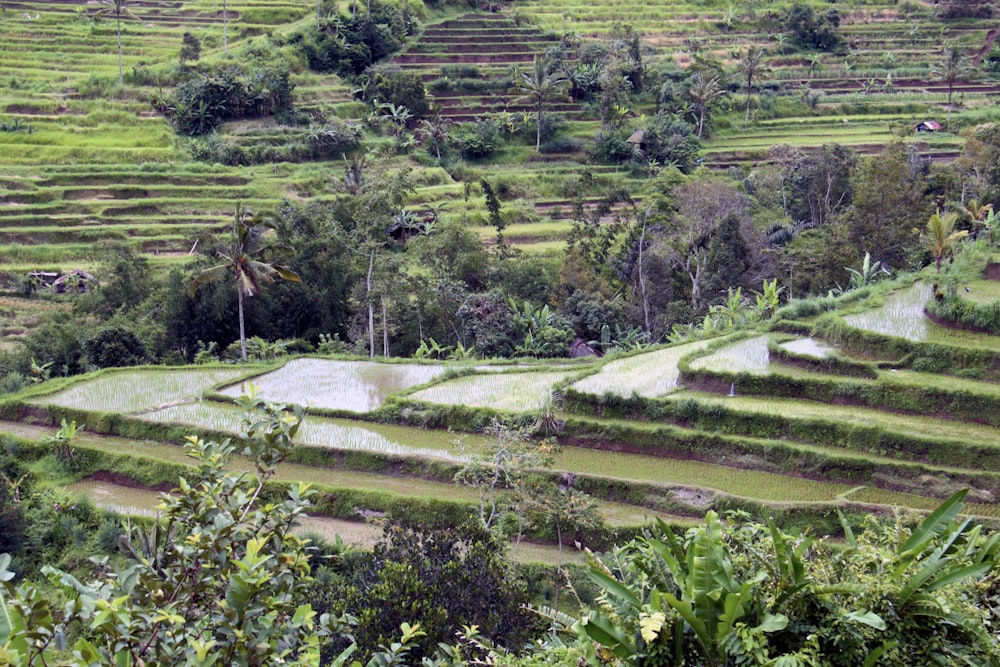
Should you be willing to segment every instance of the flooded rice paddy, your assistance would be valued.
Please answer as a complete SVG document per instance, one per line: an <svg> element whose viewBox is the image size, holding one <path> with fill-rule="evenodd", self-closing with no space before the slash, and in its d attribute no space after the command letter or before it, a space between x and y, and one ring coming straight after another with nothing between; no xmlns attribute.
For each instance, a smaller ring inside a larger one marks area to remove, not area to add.
<svg viewBox="0 0 1000 667"><path fill-rule="evenodd" d="M679 374L678 363L683 356L704 349L711 341L705 340L685 344L656 351L632 356L608 362L596 373L573 384L572 388L581 392L601 395L608 392L627 397L636 394L644 397L655 398L677 389Z"/></svg>
<svg viewBox="0 0 1000 667"><path fill-rule="evenodd" d="M893 292L886 296L883 307L844 317L845 321L851 326L876 333L894 336L917 342L928 339L929 322L924 313L925 304L932 297L933 289L931 285L919 282L910 287Z"/></svg>
<svg viewBox="0 0 1000 667"><path fill-rule="evenodd" d="M768 336L758 336L728 345L706 356L694 360L691 364L692 370L706 370L716 372L737 373L742 372L757 375L764 375L768 373L769 363Z"/></svg>
<svg viewBox="0 0 1000 667"><path fill-rule="evenodd" d="M497 373L486 375L466 376L446 381L414 393L409 396L412 400L437 404L490 408L500 411L525 412L539 410L545 406L554 387L574 374L570 372L549 372Z"/></svg>
<svg viewBox="0 0 1000 667"><path fill-rule="evenodd" d="M186 369L182 370L125 370L106 373L54 394L33 399L32 403L56 405L70 408L129 414L155 409L160 406L199 398L221 383L233 380L246 374L246 368L214 368L205 370Z"/></svg>
<svg viewBox="0 0 1000 667"><path fill-rule="evenodd" d="M433 381L443 375L447 369L442 365L404 364L386 364L367 361L343 361L308 358L291 360L281 368L252 379L253 384L259 387L261 396L269 401L299 404L303 406L362 413L374 410L382 406L388 396L403 390ZM222 389L220 393L232 397L238 397L246 392L245 382Z"/></svg>
<svg viewBox="0 0 1000 667"><path fill-rule="evenodd" d="M780 343L779 347L793 354L797 355L822 359L829 357L835 353L835 349L826 343L810 337Z"/></svg>

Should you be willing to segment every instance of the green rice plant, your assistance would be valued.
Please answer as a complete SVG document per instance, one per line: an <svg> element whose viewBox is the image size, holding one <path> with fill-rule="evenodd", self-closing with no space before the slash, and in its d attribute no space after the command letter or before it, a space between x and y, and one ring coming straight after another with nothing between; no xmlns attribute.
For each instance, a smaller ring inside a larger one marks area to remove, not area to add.
<svg viewBox="0 0 1000 667"><path fill-rule="evenodd" d="M527 412L539 410L544 406L555 386L570 378L575 373L565 372L510 372L466 376L444 382L411 394L407 398L413 401L450 405L462 405L474 408L488 408L503 412Z"/></svg>
<svg viewBox="0 0 1000 667"><path fill-rule="evenodd" d="M924 313L924 306L930 298L933 290L929 284L919 282L908 288L899 290L887 296L883 305L879 308L843 317L848 325L867 331L906 339L912 341L922 341L928 338L928 321Z"/></svg>
<svg viewBox="0 0 1000 667"><path fill-rule="evenodd" d="M312 358L303 358L290 361L281 368L253 379L253 383L258 386L261 396L268 400L331 410L340 410L361 413L372 411L382 406L388 396L410 388L430 382L442 376L447 371L443 365L416 364L385 364L373 362L327 360ZM244 394L244 383L222 389L220 393L233 398Z"/></svg>
<svg viewBox="0 0 1000 667"><path fill-rule="evenodd" d="M834 349L822 341L810 337L808 338L802 338L784 342L778 344L781 348L793 354L820 359L826 358L835 353Z"/></svg>
<svg viewBox="0 0 1000 667"><path fill-rule="evenodd" d="M154 370L148 369L104 372L88 380L83 381L55 394L34 398L33 402L40 405L51 405L96 412L126 414L152 410L175 402L197 399L220 383L230 381L246 373L246 369L230 368L212 368L204 370Z"/></svg>
<svg viewBox="0 0 1000 667"><path fill-rule="evenodd" d="M604 364L598 372L582 379L570 386L576 391L600 395L608 392L622 396L629 396L634 393L640 396L655 397L665 394L677 388L680 372L677 364L683 356L705 349L709 342L705 340L675 346L652 352L648 352L614 360Z"/></svg>
<svg viewBox="0 0 1000 667"><path fill-rule="evenodd" d="M156 516L160 494L154 490L112 483L93 478L88 478L66 486L65 490L73 496L82 496L87 498L96 506L109 511L130 516Z"/></svg>
<svg viewBox="0 0 1000 667"><path fill-rule="evenodd" d="M770 365L768 346L768 338L764 336L757 336L728 345L708 355L694 359L689 366L695 371L704 370L715 372L746 373L753 375L763 375L767 373Z"/></svg>
<svg viewBox="0 0 1000 667"><path fill-rule="evenodd" d="M565 448L557 458L553 469L661 484L676 484L714 490L737 496L775 502L818 502L831 501L851 489L853 485L809 480L792 476L696 461L576 448Z"/></svg>
<svg viewBox="0 0 1000 667"><path fill-rule="evenodd" d="M413 438L406 435L416 435L419 429L402 429L398 427L394 437L387 437L374 425L310 416L302 425L296 437L297 443L326 448L362 451L384 454L431 457L452 460L461 460L461 455L455 452L453 438L447 433L439 432L447 437L429 438L425 437ZM243 412L235 406L211 401L203 401L167 407L161 410L140 415L141 419L154 422L186 425L219 433L238 434L242 426Z"/></svg>

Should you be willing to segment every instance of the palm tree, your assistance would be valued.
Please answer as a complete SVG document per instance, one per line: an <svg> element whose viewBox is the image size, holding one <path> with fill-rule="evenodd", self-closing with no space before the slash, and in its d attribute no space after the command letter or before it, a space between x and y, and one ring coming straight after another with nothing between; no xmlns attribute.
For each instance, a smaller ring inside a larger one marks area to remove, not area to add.
<svg viewBox="0 0 1000 667"><path fill-rule="evenodd" d="M100 18L115 16L117 27L118 60L119 68L119 85L123 87L123 55L121 35L121 21L122 17L136 19L140 18L128 7L129 0L101 0L101 4L105 6L95 14L95 17Z"/></svg>
<svg viewBox="0 0 1000 667"><path fill-rule="evenodd" d="M954 231L954 227L958 217L954 212L942 216L939 211L930 216L927 226L927 238L930 251L935 260L937 271L940 274L943 258L953 254L955 243L960 239L968 235L968 230Z"/></svg>
<svg viewBox="0 0 1000 667"><path fill-rule="evenodd" d="M354 196L362 193L367 187L366 173L369 167L367 155L360 154L356 154L349 160L344 156L345 169L343 179L333 179L333 187L339 192Z"/></svg>
<svg viewBox="0 0 1000 667"><path fill-rule="evenodd" d="M745 125L749 123L751 99L752 95L753 83L755 79L765 75L767 68L763 60L766 53L763 49L757 48L751 45L747 49L740 61L739 68L744 80L747 93L745 123Z"/></svg>
<svg viewBox="0 0 1000 667"><path fill-rule="evenodd" d="M950 116L954 86L958 80L972 76L976 70L969 64L967 55L955 46L947 46L944 50L943 59L932 66L932 71L938 80L945 82L948 86L948 119L950 122Z"/></svg>
<svg viewBox="0 0 1000 667"><path fill-rule="evenodd" d="M438 114L430 119L425 119L421 121L421 126L420 133L433 149L438 160L441 161L441 148L447 141L449 137L449 129L450 121Z"/></svg>
<svg viewBox="0 0 1000 667"><path fill-rule="evenodd" d="M993 212L993 205L976 199L969 199L965 205L959 204L959 209L969 220L972 227L973 239L977 238L980 228L985 226L987 220Z"/></svg>
<svg viewBox="0 0 1000 667"><path fill-rule="evenodd" d="M532 69L527 72L522 72L522 79L517 87L523 94L512 102L516 103L528 103L534 106L536 114L536 151L540 151L540 143L544 102L562 96L562 90L569 82L561 71L549 72L542 59L535 55Z"/></svg>
<svg viewBox="0 0 1000 667"><path fill-rule="evenodd" d="M274 227L273 222L254 215L238 202L231 230L231 241L227 252L218 252L218 256L225 261L202 271L196 276L189 289L189 293L192 297L202 285L232 277L238 297L239 327L242 359L247 361L246 341L244 321L244 297L251 297L261 292L261 284L273 282L277 278L300 283L300 277L287 267L255 259L266 254L269 248L261 245L261 239L266 231Z"/></svg>
<svg viewBox="0 0 1000 667"><path fill-rule="evenodd" d="M706 79L699 72L691 78L691 82L688 93L692 100L699 110L699 116L697 132L697 137L701 139L707 109L713 101L725 95L726 91L720 87L720 80L718 76L713 77Z"/></svg>

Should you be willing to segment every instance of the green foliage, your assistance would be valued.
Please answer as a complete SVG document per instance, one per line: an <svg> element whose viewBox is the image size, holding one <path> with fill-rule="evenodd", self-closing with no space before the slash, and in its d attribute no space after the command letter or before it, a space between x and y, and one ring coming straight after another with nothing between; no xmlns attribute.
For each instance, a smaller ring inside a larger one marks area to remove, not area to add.
<svg viewBox="0 0 1000 667"><path fill-rule="evenodd" d="M490 157L499 149L501 142L501 129L499 125L494 119L486 118L481 118L473 122L465 122L456 124L451 131L451 137L461 156L469 160L480 160Z"/></svg>
<svg viewBox="0 0 1000 667"><path fill-rule="evenodd" d="M187 136L199 136L210 132L226 121L270 115L290 110L292 106L294 85L290 80L290 72L285 64L277 64L252 68L230 66L213 73L197 74L179 85L172 96L158 101L155 108L168 118L178 133Z"/></svg>
<svg viewBox="0 0 1000 667"><path fill-rule="evenodd" d="M792 33L795 41L798 45L804 48L822 51L834 51L842 45L842 39L836 31L840 23L840 16L837 9L830 9L822 16L817 17L812 6L800 3L796 3L788 9L785 19L785 28Z"/></svg>
<svg viewBox="0 0 1000 667"><path fill-rule="evenodd" d="M362 80L363 100L373 104L381 103L394 105L398 107L405 107L416 121L426 116L430 107L423 81L417 74L404 72L387 68L376 67L366 72Z"/></svg>
<svg viewBox="0 0 1000 667"><path fill-rule="evenodd" d="M658 113L644 129L643 140L646 158L655 162L662 166L673 166L686 174L693 169L700 147L700 142L695 135L694 128L689 124L671 114Z"/></svg>
<svg viewBox="0 0 1000 667"><path fill-rule="evenodd" d="M416 19L409 5L375 1L368 5L368 11L358 13L356 3L351 17L335 13L328 14L306 31L292 35L289 40L305 57L311 69L323 72L334 72L344 76L359 75L372 64L385 58L401 48L406 36L412 33L416 26Z"/></svg>
<svg viewBox="0 0 1000 667"><path fill-rule="evenodd" d="M6 558L0 573L7 599L0 602L7 614L0 639L8 665L46 664L56 646L54 640L72 629L78 638L72 649L75 660L92 665L149 664L203 665L216 664L264 665L278 658L285 664L316 665L320 638L344 630L347 618L320 617L302 600L311 583L305 542L289 533L291 525L307 506L311 491L304 483L290 487L285 500L263 503L257 501L266 480L290 451L291 441L301 422L301 409L289 414L250 395L239 401L248 413L242 445L189 438L189 452L199 465L192 481L182 478L173 493L162 497L162 518L148 527L133 527L121 541L130 563L117 571L100 561L101 578L86 584L65 572L45 567L52 584L63 590L70 602L57 621L34 588L26 584L15 591L9 582ZM238 450L253 458L258 477L254 482L223 470L226 458Z"/></svg>
<svg viewBox="0 0 1000 667"><path fill-rule="evenodd" d="M986 610L975 605L984 593L971 582L996 567L1000 537L987 538L968 519L955 523L965 491L951 497L912 530L868 520L860 537L845 523L848 547L834 551L806 537L784 534L770 521L767 526L743 523L724 525L714 512L707 513L704 524L679 537L661 523L607 559L591 563L591 577L603 591L595 608L570 625L588 644L590 663L630 664L636 659L712 665L829 665L833 667L875 664L870 656L883 655L895 665L924 665L942 656L951 664L1000 664L1000 652L984 627Z"/></svg>
<svg viewBox="0 0 1000 667"><path fill-rule="evenodd" d="M182 36L182 45L179 54L179 61L182 68L186 67L188 62L196 62L200 59L201 51L201 41L193 34L189 32L185 32Z"/></svg>
<svg viewBox="0 0 1000 667"><path fill-rule="evenodd" d="M142 342L134 332L119 326L104 327L83 342L83 349L88 367L101 368L133 366L141 365L147 362L149 358L148 352Z"/></svg>
<svg viewBox="0 0 1000 667"><path fill-rule="evenodd" d="M359 555L343 576L346 586L329 592L333 608L351 613L358 621L354 634L360 659L366 660L383 646L388 646L403 622L418 624L424 634L413 642L410 658L416 660L433 654L440 644L450 641L456 628L472 625L490 643L513 649L520 647L530 634L531 624L524 606L526 598L523 586L513 576L502 545L476 521L452 527L430 528L417 522L406 522L387 524L384 538L370 554Z"/></svg>
<svg viewBox="0 0 1000 667"><path fill-rule="evenodd" d="M928 302L927 307L928 313L940 319L957 325L995 334L1000 334L1000 301L993 301L982 303L956 295L946 295Z"/></svg>

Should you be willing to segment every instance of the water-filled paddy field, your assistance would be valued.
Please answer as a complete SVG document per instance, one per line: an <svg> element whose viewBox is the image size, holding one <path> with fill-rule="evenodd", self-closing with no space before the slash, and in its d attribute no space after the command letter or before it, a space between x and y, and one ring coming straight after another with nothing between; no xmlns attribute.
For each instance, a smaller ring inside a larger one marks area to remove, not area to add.
<svg viewBox="0 0 1000 667"><path fill-rule="evenodd" d="M246 368L213 368L205 370L135 370L108 372L70 387L55 394L34 399L34 403L49 404L78 409L129 414L199 397L220 383L230 381L246 374Z"/></svg>
<svg viewBox="0 0 1000 667"><path fill-rule="evenodd" d="M490 408L500 411L522 412L540 410L546 403L555 385L571 377L576 372L560 371L555 372L539 371L538 372L498 373L476 376L466 376L446 381L425 389L420 390L408 396L412 400L437 404Z"/></svg>
<svg viewBox="0 0 1000 667"><path fill-rule="evenodd" d="M446 369L443 365L411 364L395 364L303 358L290 361L277 370L255 377L251 381L259 388L261 397L275 402L296 403L303 406L363 413L379 408L388 396L406 389L433 381L443 375ZM223 395L237 397L246 392L245 382L221 389Z"/></svg>
<svg viewBox="0 0 1000 667"><path fill-rule="evenodd" d="M924 308L927 301L932 296L933 290L932 286L921 281L908 288L895 291L886 296L884 305L880 308L869 310L845 317L846 323L857 328L882 334L900 337L919 342L927 339L929 321L924 314Z"/></svg>
<svg viewBox="0 0 1000 667"><path fill-rule="evenodd" d="M725 346L706 356L698 358L692 361L691 366L692 370L702 370L737 373L741 372L759 375L767 374L770 362L770 357L768 347L768 338L764 336L758 336Z"/></svg>
<svg viewBox="0 0 1000 667"><path fill-rule="evenodd" d="M635 355L605 363L598 372L572 384L571 388L581 392L601 395L607 392L622 396L631 396L633 393L645 397L658 397L676 389L679 376L678 362L684 356L703 349L711 342L706 340L675 346L652 352Z"/></svg>

